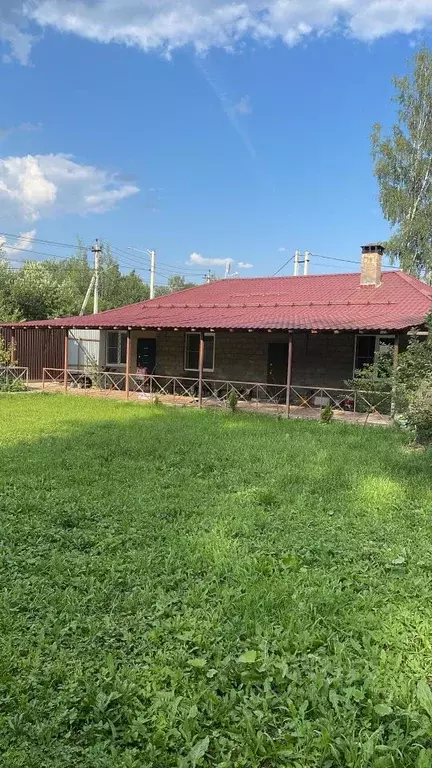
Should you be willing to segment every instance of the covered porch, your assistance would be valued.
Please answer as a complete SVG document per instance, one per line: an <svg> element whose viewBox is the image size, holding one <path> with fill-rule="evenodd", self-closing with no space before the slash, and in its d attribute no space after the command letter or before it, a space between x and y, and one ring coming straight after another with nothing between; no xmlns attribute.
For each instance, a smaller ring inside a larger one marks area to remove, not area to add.
<svg viewBox="0 0 432 768"><path fill-rule="evenodd" d="M105 396L143 401L157 400L168 404L193 407L226 407L233 395L239 410L254 410L288 417L319 418L323 408L330 404L336 418L352 421L368 418L371 422L388 423L391 411L391 392L385 392L379 401L368 392L358 392L345 383L354 377L354 369L373 361L378 345L387 344L392 347L396 365L400 341L399 336L388 332L373 333L253 330L249 331L215 330L139 329L100 329L99 349L86 364L76 367L70 364L69 332L65 328L64 365L62 369L44 368L42 387L47 391L67 391L83 394L101 394Z"/></svg>

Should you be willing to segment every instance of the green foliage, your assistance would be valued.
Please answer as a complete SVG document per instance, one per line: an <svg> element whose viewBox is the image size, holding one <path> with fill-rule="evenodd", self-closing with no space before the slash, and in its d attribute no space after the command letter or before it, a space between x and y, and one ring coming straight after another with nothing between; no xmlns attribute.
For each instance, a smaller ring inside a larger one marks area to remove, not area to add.
<svg viewBox="0 0 432 768"><path fill-rule="evenodd" d="M408 438L395 430L358 428L336 423L329 430L314 422L278 422L264 417L164 408L79 397L26 395L2 398L0 426L1 603L0 763L5 768L203 768L426 768L431 765L430 628L432 620L430 581L432 566L432 492L430 457L424 452L407 452Z"/></svg>
<svg viewBox="0 0 432 768"><path fill-rule="evenodd" d="M334 416L334 412L330 404L327 404L322 410L320 416L321 421L324 423L329 424L332 420Z"/></svg>
<svg viewBox="0 0 432 768"><path fill-rule="evenodd" d="M166 286L158 286L155 291L156 297L168 295L174 292L191 288L195 287L196 284L191 282L187 282L183 276L178 275L174 275L168 278Z"/></svg>
<svg viewBox="0 0 432 768"><path fill-rule="evenodd" d="M58 316L69 316L79 314L92 277L92 269L89 262L87 249L78 241L76 253L64 259L51 259L41 262L27 261L20 270L14 271L5 259L0 260L0 322L43 319ZM105 244L101 259L100 288L100 311L135 303L149 299L150 293L148 284L133 270L126 275L122 272L116 259L111 253L109 246ZM192 286L182 276L172 276L157 295L163 295ZM91 313L93 297L91 297L86 311Z"/></svg>
<svg viewBox="0 0 432 768"><path fill-rule="evenodd" d="M11 375L4 371L0 371L0 393L9 392L22 392L26 390L26 386L25 382L21 379L14 379Z"/></svg>
<svg viewBox="0 0 432 768"><path fill-rule="evenodd" d="M363 366L361 370L356 370L353 379L345 382L349 388L354 390L356 402L356 411L365 413L371 412L376 408L381 413L390 413L391 407L391 396L393 385L393 349L386 344L377 353L374 362Z"/></svg>
<svg viewBox="0 0 432 768"><path fill-rule="evenodd" d="M432 382L432 341L430 337L422 337L414 336L410 341L407 349L399 357L398 368L396 378L397 410L401 412L405 411L423 383L424 382Z"/></svg>
<svg viewBox="0 0 432 768"><path fill-rule="evenodd" d="M228 395L227 404L232 413L236 412L238 408L238 401L239 399L238 394L235 389L231 389Z"/></svg>
<svg viewBox="0 0 432 768"><path fill-rule="evenodd" d="M48 266L42 263L28 261L19 271L12 286L11 295L13 301L20 316L24 318L37 320L55 316L58 312L61 296L60 285L53 280Z"/></svg>
<svg viewBox="0 0 432 768"><path fill-rule="evenodd" d="M0 366L9 366L11 362L12 356L12 345L6 345L3 337L0 331Z"/></svg>
<svg viewBox="0 0 432 768"><path fill-rule="evenodd" d="M394 229L393 233L386 246L386 250L394 260L398 259L403 269L418 277L429 277L432 270L432 51L425 46L415 55L413 71L407 76L394 79L396 91L395 100L399 107L399 119L390 137L383 138L381 125L375 125L372 138L375 172L380 190L380 199L384 215Z"/></svg>
<svg viewBox="0 0 432 768"><path fill-rule="evenodd" d="M416 439L419 444L424 445L432 445L432 379L424 380L410 400L407 413L410 426L415 430Z"/></svg>

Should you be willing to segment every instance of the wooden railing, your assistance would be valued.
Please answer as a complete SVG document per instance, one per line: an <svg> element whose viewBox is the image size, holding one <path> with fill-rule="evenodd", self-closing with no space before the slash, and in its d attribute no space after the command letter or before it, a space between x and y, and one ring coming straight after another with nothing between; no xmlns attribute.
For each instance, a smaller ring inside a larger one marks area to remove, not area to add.
<svg viewBox="0 0 432 768"><path fill-rule="evenodd" d="M68 369L66 376L64 369L43 369L43 389L54 385L67 389L97 390L104 393L121 392L127 397L152 401L156 397L163 401L182 405L226 407L234 401L239 409L246 408L258 410L270 410L287 416L300 415L318 416L326 405L330 405L335 414L362 414L385 418L391 414L392 400L391 391L369 391L346 388L322 387L292 385L289 389L289 398L286 385L229 380L203 379L200 399L199 377L193 377L146 375L130 374L127 381L126 373L97 370L87 371Z"/></svg>
<svg viewBox="0 0 432 768"><path fill-rule="evenodd" d="M29 376L29 372L27 367L22 367L10 365L8 366L0 366L0 383L8 385L15 383L20 383L27 388Z"/></svg>

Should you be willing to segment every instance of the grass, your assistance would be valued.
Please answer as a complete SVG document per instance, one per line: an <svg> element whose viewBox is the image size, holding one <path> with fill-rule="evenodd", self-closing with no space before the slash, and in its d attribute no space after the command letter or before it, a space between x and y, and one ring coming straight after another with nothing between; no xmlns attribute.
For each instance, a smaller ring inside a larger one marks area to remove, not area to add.
<svg viewBox="0 0 432 768"><path fill-rule="evenodd" d="M431 454L407 451L406 438L391 430L271 420L267 418L154 407L73 397L4 395L0 401L0 754L3 768L256 768L368 768L426 768L432 765L432 493Z"/></svg>

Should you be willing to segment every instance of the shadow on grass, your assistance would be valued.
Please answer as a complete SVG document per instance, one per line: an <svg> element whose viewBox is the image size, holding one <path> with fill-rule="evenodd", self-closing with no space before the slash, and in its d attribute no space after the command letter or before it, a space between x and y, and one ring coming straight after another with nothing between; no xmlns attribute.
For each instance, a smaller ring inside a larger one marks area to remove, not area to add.
<svg viewBox="0 0 432 768"><path fill-rule="evenodd" d="M0 449L1 575L3 594L0 609L3 643L0 653L2 692L0 697L1 741L5 766L187 766L191 765L226 766L415 766L428 757L430 723L415 696L416 681L430 674L429 642L432 508L429 457L405 452L403 438L392 431L300 422L277 422L264 417L89 403L44 400L25 415L16 413L14 443Z"/></svg>

